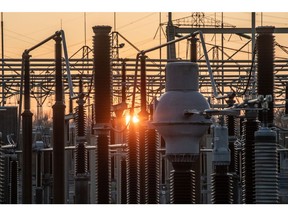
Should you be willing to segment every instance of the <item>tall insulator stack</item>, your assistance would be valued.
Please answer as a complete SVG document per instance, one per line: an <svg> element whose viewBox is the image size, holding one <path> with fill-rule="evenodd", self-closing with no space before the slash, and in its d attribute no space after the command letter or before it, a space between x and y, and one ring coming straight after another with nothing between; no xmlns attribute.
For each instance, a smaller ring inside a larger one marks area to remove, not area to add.
<svg viewBox="0 0 288 216"><path fill-rule="evenodd" d="M231 158L228 139L228 128L223 125L217 125L213 127L213 147L212 160L214 168L214 172L211 175L211 202L214 204L233 204L233 179L232 174L228 174Z"/></svg>
<svg viewBox="0 0 288 216"><path fill-rule="evenodd" d="M79 98L77 101L78 106L76 110L76 116L75 120L76 120L77 141L75 152L75 178L74 176L75 182L75 203L78 204L89 204L88 187L89 176L88 171L88 164L86 144L86 115L84 106L85 100L84 102L84 97L82 81L80 78L79 87Z"/></svg>
<svg viewBox="0 0 288 216"><path fill-rule="evenodd" d="M274 47L275 43L273 33L275 28L271 26L262 26L255 28L258 34L256 42L257 50L257 91L258 95L264 95L262 96L271 95L273 100L268 104L269 109L268 111L267 120L268 126L273 125L274 115L274 87ZM259 121L263 122L263 111L259 111Z"/></svg>
<svg viewBox="0 0 288 216"><path fill-rule="evenodd" d="M245 121L245 117L243 116L239 116L239 126L238 128L239 130L237 134L237 139L235 143L235 148L237 151L237 155L238 159L236 160L238 163L239 164L235 164L235 170L239 175L241 177L240 180L242 178L240 172L241 169L242 171L242 156L243 148L242 148L244 145L243 141L244 137L243 132L243 127L244 129L243 122Z"/></svg>
<svg viewBox="0 0 288 216"><path fill-rule="evenodd" d="M126 163L127 169L127 173L126 171L127 177L127 204L137 204L138 200L137 198L138 190L137 182L138 174L137 172L138 168L137 169L138 163L137 148L139 140L137 130L137 125L135 125L131 120L129 127L129 129L127 135L127 155L126 160L127 158L127 165Z"/></svg>
<svg viewBox="0 0 288 216"><path fill-rule="evenodd" d="M53 106L53 200L54 204L63 204L66 202L65 195L65 108L63 84L62 67L63 62L62 61L62 39L59 31L54 37L55 43L55 85L56 83L55 90L55 103Z"/></svg>
<svg viewBox="0 0 288 216"><path fill-rule="evenodd" d="M159 190L160 178L159 174L160 170L159 151L158 153L157 149L159 146L159 136L155 129L147 129L146 132L146 141L145 139L146 145L147 165L147 173L145 179L146 177L147 185L147 203L150 204L157 204L160 202L159 197Z"/></svg>
<svg viewBox="0 0 288 216"><path fill-rule="evenodd" d="M255 133L255 199L255 204L279 204L278 178L278 158L276 138L276 132L268 128L262 127L257 131Z"/></svg>
<svg viewBox="0 0 288 216"><path fill-rule="evenodd" d="M141 97L140 104L141 110L139 114L138 114L140 119L139 132L138 156L138 203L142 204L146 204L147 203L148 195L147 187L148 181L148 168L147 160L148 156L147 153L147 148L146 135L147 127L146 123L149 115L146 109L147 109L146 78L146 56L141 54L140 59L141 70L140 77L140 84L141 88L140 97Z"/></svg>
<svg viewBox="0 0 288 216"><path fill-rule="evenodd" d="M191 161L187 160L189 161L178 162L177 159L172 164L174 169L170 171L170 203L173 204L195 204L196 202L195 185L195 173L192 169L192 165Z"/></svg>
<svg viewBox="0 0 288 216"><path fill-rule="evenodd" d="M226 124L228 128L228 134L229 146L231 158L230 164L228 170L228 171L231 175L233 180L233 203L237 204L238 203L238 188L239 180L238 182L239 176L239 153L237 149L238 149L238 143L236 137L237 131L237 120L235 116L226 116Z"/></svg>
<svg viewBox="0 0 288 216"><path fill-rule="evenodd" d="M106 204L111 203L110 161L109 151L110 139L111 108L112 94L112 86L111 82L112 76L110 61L111 61L111 38L110 36L111 26L94 26L93 29L94 33L93 42L94 57L93 61L94 65L94 85L95 93L94 97L95 109L95 122L94 129L96 137L96 176L97 180L96 185L96 197L97 203L102 204Z"/></svg>
<svg viewBox="0 0 288 216"><path fill-rule="evenodd" d="M243 139L242 154L242 202L245 204L254 204L255 202L255 177L254 173L255 167L255 142L254 133L259 129L259 125L260 123L256 118L257 113L254 111L246 111L246 120L244 120L243 125L243 136L242 141Z"/></svg>
<svg viewBox="0 0 288 216"><path fill-rule="evenodd" d="M13 158L10 162L10 195L10 203L13 204L17 204L18 202L18 185L19 181L18 168L18 162L17 160Z"/></svg>
<svg viewBox="0 0 288 216"><path fill-rule="evenodd" d="M138 164L139 162L138 171L138 203L143 204L154 204L159 203L159 154L157 150L159 142L158 138L158 134L154 128L150 128L145 125L139 125L139 133L138 156Z"/></svg>

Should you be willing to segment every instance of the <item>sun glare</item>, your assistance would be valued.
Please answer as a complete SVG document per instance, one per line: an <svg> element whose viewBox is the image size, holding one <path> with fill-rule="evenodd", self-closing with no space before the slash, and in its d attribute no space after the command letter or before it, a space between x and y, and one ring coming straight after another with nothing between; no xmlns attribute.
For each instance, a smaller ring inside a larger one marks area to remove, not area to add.
<svg viewBox="0 0 288 216"><path fill-rule="evenodd" d="M139 122L139 118L137 116L133 116L132 118L132 122L134 123L138 123ZM130 115L126 115L125 120L127 125L130 121L131 117Z"/></svg>

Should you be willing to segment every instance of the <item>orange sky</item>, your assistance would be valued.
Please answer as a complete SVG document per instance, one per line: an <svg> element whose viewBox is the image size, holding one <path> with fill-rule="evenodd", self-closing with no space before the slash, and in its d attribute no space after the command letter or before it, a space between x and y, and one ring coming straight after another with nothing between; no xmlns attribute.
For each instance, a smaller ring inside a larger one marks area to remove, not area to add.
<svg viewBox="0 0 288 216"><path fill-rule="evenodd" d="M71 55L79 49L85 44L84 12L37 12L33 13L29 12L4 12L4 53L6 58L20 58L24 50L31 47L51 35L56 31L62 28L65 32L69 55ZM167 12L131 12L88 12L86 15L86 44L91 47L92 43L92 34L93 36L92 26L99 25L110 25L123 35L141 50L150 48L160 43L160 38L159 31L155 34L159 26L161 15L161 22L167 22ZM261 25L273 25L277 27L288 27L288 12L284 13L282 12L272 13L266 12L262 13L258 12L256 15L256 26ZM225 23L229 23L238 27L251 27L251 12L225 12L223 15ZM53 42L51 42L31 53L34 58L54 57ZM135 57L136 53L134 49L127 45L119 51L122 57ZM234 36L229 39L229 46L239 47L241 42L241 38ZM191 15L191 12L173 12L173 19L177 19L183 17ZM206 12L205 16L221 20L221 12ZM282 45L288 45L287 39L281 39ZM166 38L162 32L161 42L165 42ZM116 16L116 24L114 21L114 16ZM184 49L181 53L185 53ZM228 37L226 42L228 43Z"/></svg>

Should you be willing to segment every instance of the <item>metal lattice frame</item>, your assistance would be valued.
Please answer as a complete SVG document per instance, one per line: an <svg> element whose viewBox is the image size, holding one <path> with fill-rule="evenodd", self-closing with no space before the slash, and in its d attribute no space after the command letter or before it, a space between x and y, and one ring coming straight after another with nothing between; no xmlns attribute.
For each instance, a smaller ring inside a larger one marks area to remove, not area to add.
<svg viewBox="0 0 288 216"><path fill-rule="evenodd" d="M233 91L240 93L244 90L247 83L251 64L250 60L231 60L222 62L221 60L212 60L211 64L214 74L214 78L218 87L223 86L225 91L223 94ZM41 97L43 104L47 98L53 95L55 90L54 85L55 79L53 75L54 67L54 59L31 59L31 71L33 71L31 78L31 95L37 102ZM160 64L160 60L155 59L151 60L147 59L147 86L148 104L152 101L154 96L158 97L164 92L165 84L165 74L160 74L160 69L164 72L166 62ZM21 82L21 66L22 64L20 59L5 59L5 64L4 68L5 72L4 78L5 86L5 95L6 99L18 96ZM78 80L82 75L84 90L85 94L93 93L93 89L91 89L91 85L93 65L92 59L70 59L73 84L76 92L78 88ZM288 69L287 60L275 60L275 76L274 87L275 101L276 105L282 104L285 93L285 86L288 81L287 73ZM118 100L117 98L121 97L121 61L116 59L112 61L113 77L113 100ZM207 97L211 97L211 82L204 61L199 61L200 85L200 91ZM127 103L131 100L134 81L135 59L125 59L126 63L126 76ZM64 74L64 86L65 92L68 96L69 92L67 78ZM223 64L224 70L224 77L218 72L219 65ZM137 88L136 95L140 94L140 89Z"/></svg>

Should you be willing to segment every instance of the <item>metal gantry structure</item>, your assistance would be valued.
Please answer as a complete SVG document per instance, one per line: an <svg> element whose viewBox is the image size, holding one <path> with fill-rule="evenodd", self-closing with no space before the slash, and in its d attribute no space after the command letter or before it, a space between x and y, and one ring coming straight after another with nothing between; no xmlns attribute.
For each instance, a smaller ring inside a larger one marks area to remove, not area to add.
<svg viewBox="0 0 288 216"><path fill-rule="evenodd" d="M243 92L248 81L251 64L251 60L210 60L212 69L214 73L214 77L217 87L224 86L224 95L232 91L240 94ZM54 67L54 61L51 59L31 59L30 69L33 73L31 75L31 97L39 106L43 106L55 92L53 84L56 81L53 75ZM5 98L1 99L6 101L6 105L12 104L16 106L19 101L19 96L21 84L21 59L4 59L5 63L4 67L5 73L4 79L5 85ZM122 76L122 71L123 65L125 65L127 97L130 101L132 94L131 90L134 82L135 63L135 59L114 59L112 62L113 78L114 100L121 98ZM165 64L168 60L146 59L146 66L147 74L148 104L155 96L159 96L163 91L165 80L165 74L160 74L159 70L165 71ZM81 75L83 82L84 92L93 94L94 90L90 87L91 85L93 64L92 59L70 59L71 73L74 88L78 89L78 81ZM275 89L274 89L276 104L280 105L285 93L285 84L288 80L286 73L288 69L287 61L286 59L275 60ZM200 85L201 91L206 97L210 97L212 93L210 79L204 60L198 60L200 71ZM65 82L67 78L64 71L64 85L65 94L69 96L69 89L68 82ZM223 64L224 72L224 77L216 72L220 70L219 65ZM135 91L138 95L139 90ZM62 64L65 64L64 59ZM141 77L138 74L138 79Z"/></svg>

